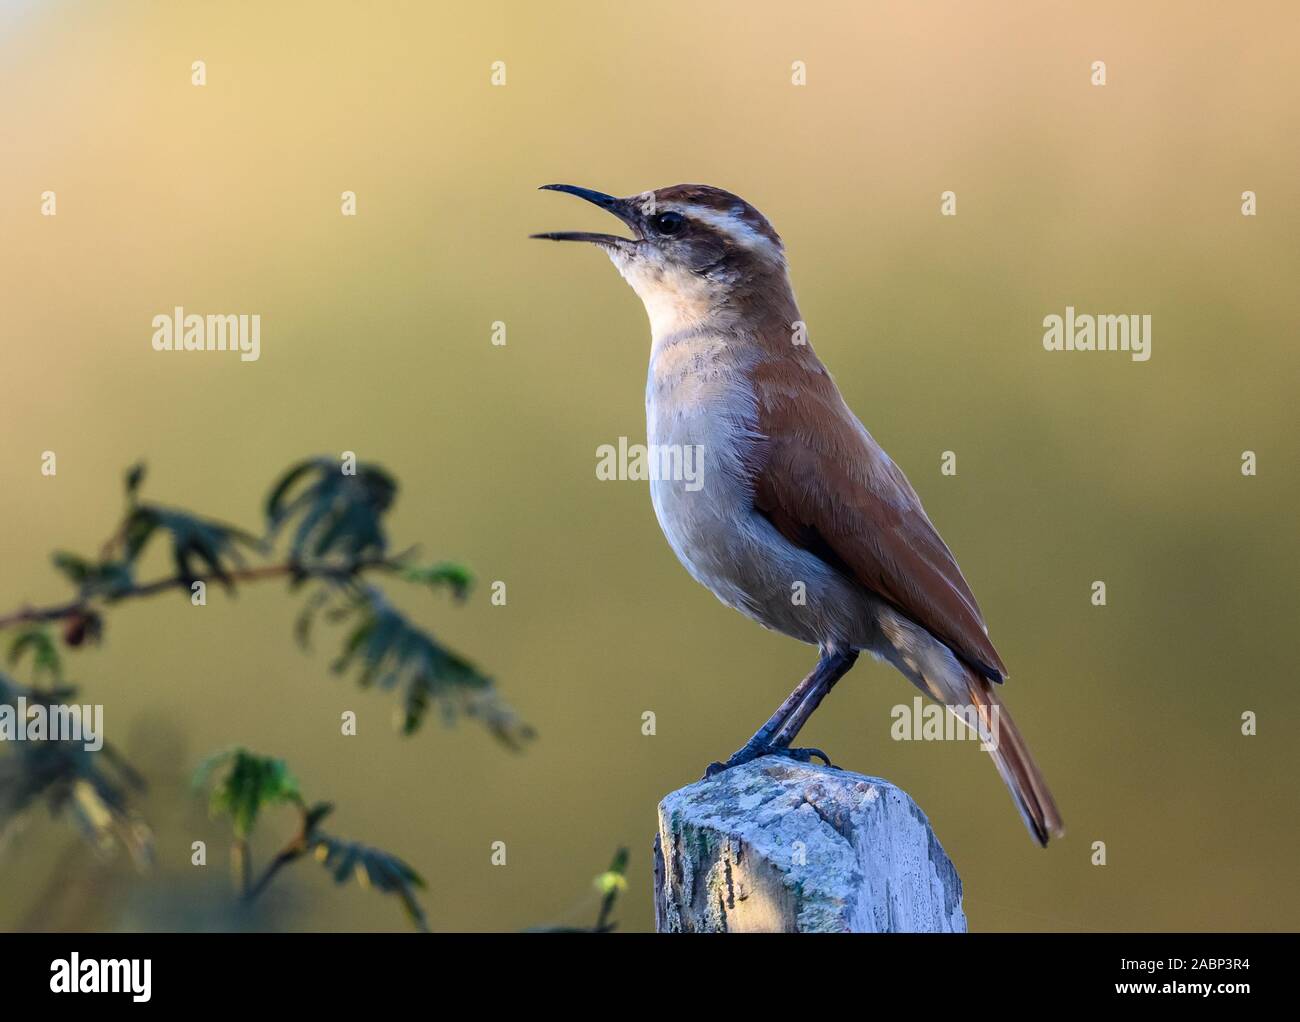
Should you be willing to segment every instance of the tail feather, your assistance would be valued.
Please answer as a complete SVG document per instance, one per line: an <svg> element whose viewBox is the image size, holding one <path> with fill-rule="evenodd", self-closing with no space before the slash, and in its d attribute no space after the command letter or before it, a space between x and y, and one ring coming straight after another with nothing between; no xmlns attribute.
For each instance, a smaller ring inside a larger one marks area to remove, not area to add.
<svg viewBox="0 0 1300 1022"><path fill-rule="evenodd" d="M1042 846L1046 846L1050 837L1064 836L1064 824L1043 775L1035 763L1023 738L992 684L987 679L970 672L967 683L971 705L975 706L986 734L993 736L991 755L1000 775L1010 791L1031 836Z"/></svg>

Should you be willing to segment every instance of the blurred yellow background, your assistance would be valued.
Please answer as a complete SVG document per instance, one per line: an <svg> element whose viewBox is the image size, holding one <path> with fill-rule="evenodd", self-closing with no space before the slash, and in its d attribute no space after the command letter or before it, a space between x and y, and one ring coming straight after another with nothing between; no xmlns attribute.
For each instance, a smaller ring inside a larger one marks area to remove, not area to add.
<svg viewBox="0 0 1300 1022"><path fill-rule="evenodd" d="M648 330L640 304L597 250L526 240L540 229L610 229L599 210L534 188L558 180L625 194L687 180L724 186L756 204L784 236L810 337L854 409L908 475L969 578L1012 675L1004 693L1060 801L1070 834L1045 852L1032 846L991 764L971 743L891 742L889 709L914 693L894 671L864 659L803 733L845 767L891 779L921 804L962 876L972 930L1285 929L1297 924L1296 841L1297 319L1300 85L1294 4L962 3L27 3L0 9L0 394L2 611L69 595L47 561L54 547L94 553L119 514L121 471L137 457L149 462L148 495L256 528L268 483L299 456L353 450L400 477L392 539L470 565L481 581L467 608L409 592L401 605L489 672L540 738L514 756L470 722L396 736L390 698L329 674L334 635L304 655L291 640L296 601L266 584L196 610L175 593L110 610L103 647L69 655L70 675L154 785L142 806L158 833L159 868L142 878L124 861L98 863L67 828L39 817L0 859L0 928L220 928L230 923L224 834L184 785L198 758L230 742L287 758L309 796L338 803L331 830L401 854L429 879L426 907L434 929L506 929L595 918L591 880L621 843L633 849L623 928L652 929L649 854L657 800L739 746L812 664L812 650L745 621L688 579L658 532L645 483L596 481L595 447L643 435ZM396 904L301 865L272 897L273 924L306 929L403 929ZM153 352L150 318L173 308L262 315L262 358ZM1041 320L1064 309L1153 316L1153 358L1044 352ZM272 816L253 843L264 860L290 823ZM207 871L188 865L192 840L211 845ZM339 736L339 713L359 713L359 737ZM487 582L507 582L508 606L491 607ZM1258 452L1259 476L1242 477L1241 451ZM1090 606L1092 580L1107 581L1108 606ZM958 216L939 216L942 191L956 191ZM1242 191L1258 193L1259 216L1241 216ZM340 216L342 191L357 192L358 216ZM57 477L39 474L42 451L57 452ZM58 216L39 215L44 190L57 192ZM942 451L957 452L958 475L939 474ZM1259 736L1240 735L1246 710L1259 714ZM507 842L507 866L490 864L491 842ZM790 84L792 61L807 62L807 86ZM1108 84L1090 85L1092 61L1106 61ZM490 85L491 62L506 62L506 86ZM490 344L493 321L507 323L507 346ZM206 61L207 86L190 84L194 60Z"/></svg>

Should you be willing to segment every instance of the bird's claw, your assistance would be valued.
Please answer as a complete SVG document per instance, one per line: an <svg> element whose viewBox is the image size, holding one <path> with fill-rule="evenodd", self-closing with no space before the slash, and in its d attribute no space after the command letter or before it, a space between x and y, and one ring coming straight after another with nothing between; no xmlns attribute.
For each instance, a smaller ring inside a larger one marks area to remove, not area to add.
<svg viewBox="0 0 1300 1022"><path fill-rule="evenodd" d="M728 764L720 761L715 761L708 765L701 780L709 780L728 769Z"/></svg>
<svg viewBox="0 0 1300 1022"><path fill-rule="evenodd" d="M818 758L828 767L835 767L827 754L818 748L790 748L769 746L761 749L742 748L725 762L714 761L707 768L700 781L710 780L725 771L764 756L775 755L784 756L803 763L811 763L814 758Z"/></svg>
<svg viewBox="0 0 1300 1022"><path fill-rule="evenodd" d="M827 754L822 750L815 748L787 748L782 750L774 750L776 753L803 763L810 763L814 757L820 759L827 767L834 768L834 765Z"/></svg>
<svg viewBox="0 0 1300 1022"><path fill-rule="evenodd" d="M701 780L708 780L727 770L751 761L769 753L774 750L767 748L755 748L747 745L736 752L725 762L713 762L707 768Z"/></svg>

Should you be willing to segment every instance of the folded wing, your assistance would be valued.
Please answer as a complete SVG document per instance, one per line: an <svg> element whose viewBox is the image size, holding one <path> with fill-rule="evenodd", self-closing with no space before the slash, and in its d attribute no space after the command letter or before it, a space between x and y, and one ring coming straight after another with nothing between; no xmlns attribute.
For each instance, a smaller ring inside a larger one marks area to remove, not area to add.
<svg viewBox="0 0 1300 1022"><path fill-rule="evenodd" d="M813 552L928 630L981 675L996 683L1006 677L1007 670L988 636L982 614L950 550L931 524L909 482L846 406L829 375L810 353L808 361L771 363L754 374L760 432L764 438L755 459L753 482L755 505L789 541Z"/></svg>

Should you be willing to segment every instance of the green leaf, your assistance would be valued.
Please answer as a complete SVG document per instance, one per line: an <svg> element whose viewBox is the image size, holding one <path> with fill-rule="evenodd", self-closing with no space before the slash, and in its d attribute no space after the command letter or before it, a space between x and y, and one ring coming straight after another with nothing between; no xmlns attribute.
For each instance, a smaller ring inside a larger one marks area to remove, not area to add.
<svg viewBox="0 0 1300 1022"><path fill-rule="evenodd" d="M146 467L144 462L138 462L129 468L125 474L125 491L129 502L133 503L146 474Z"/></svg>
<svg viewBox="0 0 1300 1022"><path fill-rule="evenodd" d="M78 587L80 595L86 600L100 595L112 601L132 588L134 581L130 564L123 561L110 560L99 563L89 561L77 555L57 550L52 556L53 565Z"/></svg>
<svg viewBox="0 0 1300 1022"><path fill-rule="evenodd" d="M410 622L401 612L391 605L377 588L369 587L356 591L340 610L353 621L332 669L338 674L353 671L360 686L399 690L400 696L399 728L406 735L418 730L431 706L437 705L449 721L461 715L481 720L498 739L517 749L533 736L532 729L519 721L515 714L498 699L493 682L466 659L438 642L431 634Z"/></svg>
<svg viewBox="0 0 1300 1022"><path fill-rule="evenodd" d="M397 490L396 480L380 466L357 463L355 474L344 474L341 463L327 456L303 461L291 467L274 485L265 506L269 535L274 536L296 518L297 522L290 540L290 556L294 561L303 563L331 558L354 562L365 557L382 557L388 545L382 519L394 502Z"/></svg>
<svg viewBox="0 0 1300 1022"><path fill-rule="evenodd" d="M308 835L314 835L320 822L330 814L334 808L333 803L322 802L313 805L305 811L304 824L304 832Z"/></svg>
<svg viewBox="0 0 1300 1022"><path fill-rule="evenodd" d="M311 845L314 856L333 876L335 882L341 884L353 879L363 887L369 887L398 897L412 923L417 929L426 930L427 924L423 910L415 896L415 889L425 887L424 881L414 869L401 859L387 852L359 843L321 834L316 836Z"/></svg>
<svg viewBox="0 0 1300 1022"><path fill-rule="evenodd" d="M10 664L16 666L24 654L30 651L33 659L32 675L34 680L39 680L43 675L51 681L58 682L62 681L62 665L57 646L44 626L29 626L18 633L10 644L8 656Z"/></svg>
<svg viewBox="0 0 1300 1022"><path fill-rule="evenodd" d="M61 551L56 551L51 555L54 566L75 584L80 585L98 566L77 555Z"/></svg>
<svg viewBox="0 0 1300 1022"><path fill-rule="evenodd" d="M321 588L311 593L304 602L295 620L294 629L295 638L300 648L306 649L310 647L311 632L318 613L329 606L331 594L327 588Z"/></svg>
<svg viewBox="0 0 1300 1022"><path fill-rule="evenodd" d="M461 565L451 562L444 562L428 566L405 566L399 570L400 577L410 582L426 586L435 591L444 587L449 588L454 599L462 603L468 596L474 581L471 573Z"/></svg>
<svg viewBox="0 0 1300 1022"><path fill-rule="evenodd" d="M297 780L282 759L260 756L240 747L233 747L214 754L202 762L195 771L193 783L196 788L203 788L218 767L228 766L228 770L211 790L209 807L212 817L229 815L236 837L247 840L262 809L276 804L291 803L300 805L302 801Z"/></svg>
<svg viewBox="0 0 1300 1022"><path fill-rule="evenodd" d="M239 547L257 548L258 542L256 538L235 527L179 510L153 505L138 505L129 514L124 531L127 561L136 561L151 538L161 530L171 537L172 545L171 553L177 576L188 585L203 575L211 575L228 587L232 585L230 577L231 569L245 565Z"/></svg>

